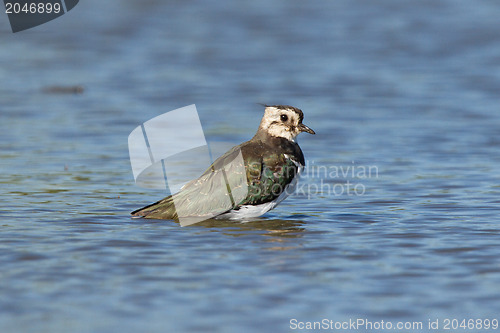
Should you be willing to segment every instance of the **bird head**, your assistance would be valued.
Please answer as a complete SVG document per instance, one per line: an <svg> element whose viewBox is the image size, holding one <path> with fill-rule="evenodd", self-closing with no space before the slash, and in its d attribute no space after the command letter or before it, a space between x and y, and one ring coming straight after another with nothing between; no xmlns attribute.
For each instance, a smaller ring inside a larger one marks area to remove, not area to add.
<svg viewBox="0 0 500 333"><path fill-rule="evenodd" d="M282 105L267 106L266 104L265 112L258 130L263 131L272 136L285 138L291 141L294 141L295 137L302 132L306 132L312 134L316 133L310 128L302 123L304 116L302 110L299 109L292 106Z"/></svg>

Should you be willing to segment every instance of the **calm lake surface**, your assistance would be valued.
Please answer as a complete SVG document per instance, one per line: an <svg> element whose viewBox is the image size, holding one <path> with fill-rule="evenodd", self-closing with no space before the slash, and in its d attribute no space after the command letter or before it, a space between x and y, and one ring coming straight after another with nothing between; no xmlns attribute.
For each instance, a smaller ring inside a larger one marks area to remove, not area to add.
<svg viewBox="0 0 500 333"><path fill-rule="evenodd" d="M0 332L288 332L292 318L302 322L326 319L338 322L361 319L377 322L423 322L422 329L392 331L429 332L428 321L438 320L441 332L446 319L500 319L500 2L491 0L382 1L255 1L243 3L225 0L210 4L200 1L85 1L57 20L28 31L12 34L5 14L0 17ZM172 221L130 219L129 212L164 197L164 191L138 188L133 181L126 138L142 122L177 108L196 103L208 142L240 143L253 137L264 110L258 103L295 105L305 111L305 123L318 133L298 137L309 166L298 192L259 220L248 223L209 221L184 228ZM54 87L81 87L84 92L70 93ZM360 326L356 332L371 331Z"/></svg>

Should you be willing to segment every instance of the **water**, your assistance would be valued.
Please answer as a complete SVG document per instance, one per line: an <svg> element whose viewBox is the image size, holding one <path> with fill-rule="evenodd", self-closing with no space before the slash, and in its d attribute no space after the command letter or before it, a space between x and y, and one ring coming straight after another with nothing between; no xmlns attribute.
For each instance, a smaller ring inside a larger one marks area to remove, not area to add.
<svg viewBox="0 0 500 333"><path fill-rule="evenodd" d="M438 320L442 331L445 319L498 319L500 290L500 181L499 114L500 68L499 2L493 1L333 1L221 2L209 5L198 1L182 2L85 1L56 21L23 33L11 34L6 17L0 20L0 116L0 231L0 332L51 332L290 331L290 319L302 321L365 319L373 321L423 322L422 332L428 331L428 320ZM209 141L239 143L253 136L263 111L257 102L290 104L304 109L306 122L318 135L301 134L300 141L311 172L301 182L303 190L257 221L244 224L211 221L183 228L171 221L131 220L127 213L164 196L162 192L135 187L128 158L127 136L137 125L157 115L195 102ZM375 166L370 177L341 173ZM53 86L84 88L82 94L62 93Z"/></svg>

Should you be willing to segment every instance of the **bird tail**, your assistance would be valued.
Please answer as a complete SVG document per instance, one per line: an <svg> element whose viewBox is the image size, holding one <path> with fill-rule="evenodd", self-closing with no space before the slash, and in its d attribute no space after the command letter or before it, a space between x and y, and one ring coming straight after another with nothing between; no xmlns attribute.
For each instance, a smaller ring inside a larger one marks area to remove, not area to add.
<svg viewBox="0 0 500 333"><path fill-rule="evenodd" d="M176 219L178 218L172 196L169 196L159 201L143 207L130 213L134 217L141 217L155 219Z"/></svg>

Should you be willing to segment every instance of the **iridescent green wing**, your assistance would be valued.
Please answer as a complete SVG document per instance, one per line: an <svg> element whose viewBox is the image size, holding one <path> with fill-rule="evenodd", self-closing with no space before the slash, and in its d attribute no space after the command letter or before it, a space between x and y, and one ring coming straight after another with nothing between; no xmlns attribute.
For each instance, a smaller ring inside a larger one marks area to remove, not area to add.
<svg viewBox="0 0 500 333"><path fill-rule="evenodd" d="M272 201L279 197L296 175L298 171L297 165L283 154L269 154L260 160L249 158L245 159L247 172L248 186L248 194L246 198L239 203L239 205L257 205Z"/></svg>

